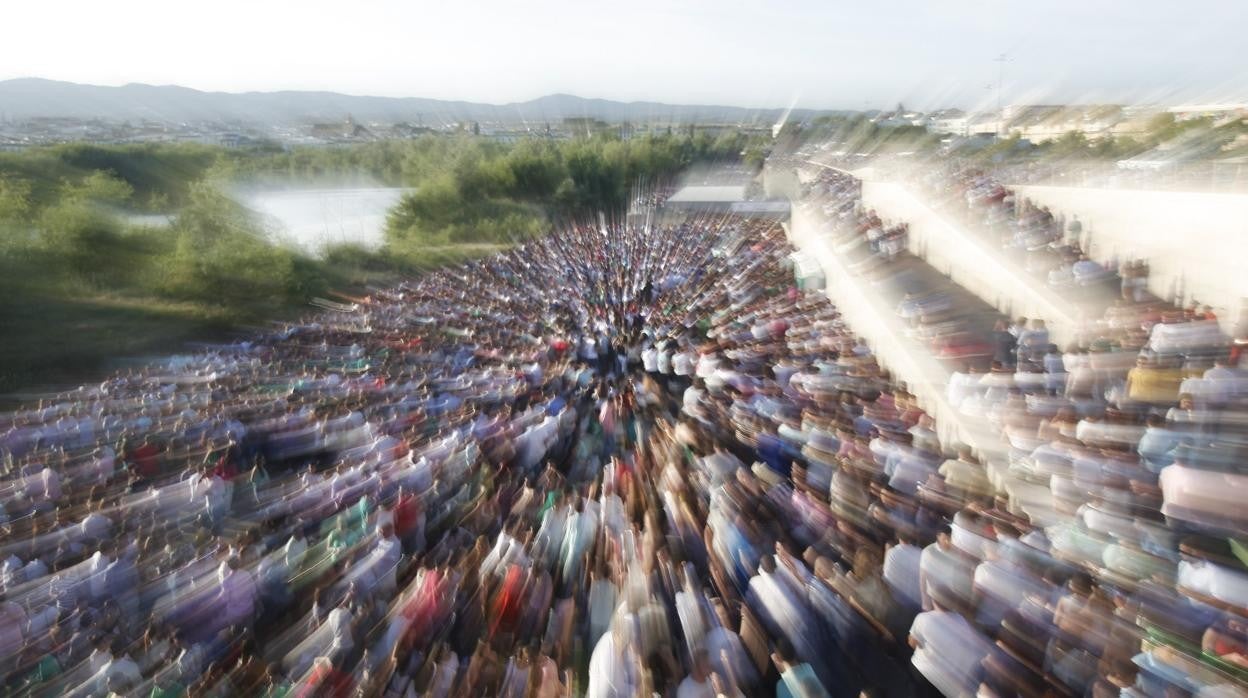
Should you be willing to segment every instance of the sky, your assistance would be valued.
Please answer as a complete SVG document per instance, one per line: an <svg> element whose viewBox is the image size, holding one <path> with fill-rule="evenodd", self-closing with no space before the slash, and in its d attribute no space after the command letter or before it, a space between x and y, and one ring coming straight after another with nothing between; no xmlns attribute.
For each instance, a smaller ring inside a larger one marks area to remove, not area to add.
<svg viewBox="0 0 1248 698"><path fill-rule="evenodd" d="M131 83L171 84L216 91L324 90L363 95L431 97L503 104L556 93L630 101L833 109L962 107L990 108L997 103L1129 102L1138 103L1248 102L1248 57L1243 33L1248 24L1248 0L804 0L763 2L759 0L498 1L394 0L180 0L63 0L10 3L2 13L7 29L0 44L0 78L37 77L103 85Z"/></svg>

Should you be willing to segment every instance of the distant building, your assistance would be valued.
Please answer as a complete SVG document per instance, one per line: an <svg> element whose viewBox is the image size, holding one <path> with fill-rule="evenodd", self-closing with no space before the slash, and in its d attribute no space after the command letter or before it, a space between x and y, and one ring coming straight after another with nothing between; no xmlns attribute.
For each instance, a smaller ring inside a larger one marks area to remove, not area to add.
<svg viewBox="0 0 1248 698"><path fill-rule="evenodd" d="M906 110L904 106L899 103L896 109L892 111L882 112L876 115L871 121L880 126L890 127L909 126L926 126L926 119L923 113Z"/></svg>
<svg viewBox="0 0 1248 698"><path fill-rule="evenodd" d="M1182 105L1171 107L1165 110L1174 115L1176 120L1188 120L1198 118L1212 118L1219 123L1225 123L1240 119L1248 118L1248 103L1222 103L1220 104L1204 104Z"/></svg>
<svg viewBox="0 0 1248 698"><path fill-rule="evenodd" d="M391 126L388 133L386 135L392 138L406 139L415 138L436 132L433 128L422 125L414 125L407 122L400 122Z"/></svg>
<svg viewBox="0 0 1248 698"><path fill-rule="evenodd" d="M310 128L310 136L329 141L349 141L372 140L376 137L365 127L355 122L351 115L347 115L344 121L340 123L327 123L313 124Z"/></svg>
<svg viewBox="0 0 1248 698"><path fill-rule="evenodd" d="M217 135L216 140L220 145L229 148L252 148L261 146L266 144L264 140L245 134L234 132L226 132Z"/></svg>
<svg viewBox="0 0 1248 698"><path fill-rule="evenodd" d="M926 125L931 132L949 134L956 136L969 136L968 128L970 121L967 113L959 109L945 109L932 112L926 115Z"/></svg>
<svg viewBox="0 0 1248 698"><path fill-rule="evenodd" d="M605 132L610 129L610 125L604 121L590 117L567 117L562 120L563 129L572 137L587 137Z"/></svg>
<svg viewBox="0 0 1248 698"><path fill-rule="evenodd" d="M1113 127L1124 119L1124 109L1119 105L1012 105L1003 109L1000 117L1002 135L1014 135L1034 143L1041 143L1059 138L1070 132L1079 132L1092 139L1111 135Z"/></svg>
<svg viewBox="0 0 1248 698"><path fill-rule="evenodd" d="M500 128L482 129L481 135L495 141L502 143L512 143L529 139L552 139L561 138L562 135L554 131L547 125L542 128Z"/></svg>

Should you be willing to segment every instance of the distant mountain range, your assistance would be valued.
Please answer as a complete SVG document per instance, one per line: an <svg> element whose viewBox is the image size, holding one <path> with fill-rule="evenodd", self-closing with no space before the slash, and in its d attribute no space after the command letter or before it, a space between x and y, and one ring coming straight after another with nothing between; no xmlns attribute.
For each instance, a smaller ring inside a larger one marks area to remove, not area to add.
<svg viewBox="0 0 1248 698"><path fill-rule="evenodd" d="M499 105L434 99L355 96L331 92L301 91L254 92L238 93L208 92L172 85L129 84L121 86L100 86L33 78L0 81L0 117L11 119L42 117L96 118L111 121L152 121L171 124L215 122L277 125L342 121L348 114L358 122L415 123L437 126L458 122L556 124L566 118L591 118L609 122L736 123L771 124L780 118L785 109L755 109L727 106L675 105L650 102L621 102L556 94L524 102ZM832 112L794 109L794 118Z"/></svg>

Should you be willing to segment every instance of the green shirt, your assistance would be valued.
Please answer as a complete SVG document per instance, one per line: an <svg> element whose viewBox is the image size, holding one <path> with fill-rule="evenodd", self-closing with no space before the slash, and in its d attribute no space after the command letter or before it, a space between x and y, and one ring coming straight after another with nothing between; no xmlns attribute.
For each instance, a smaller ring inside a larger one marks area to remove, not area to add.
<svg viewBox="0 0 1248 698"><path fill-rule="evenodd" d="M185 688L175 682L164 688L158 685L154 685L149 695L149 698L180 698L186 694Z"/></svg>
<svg viewBox="0 0 1248 698"><path fill-rule="evenodd" d="M32 684L37 684L45 682L60 675L62 670L58 662L52 654L45 654L36 666L27 677L27 683Z"/></svg>

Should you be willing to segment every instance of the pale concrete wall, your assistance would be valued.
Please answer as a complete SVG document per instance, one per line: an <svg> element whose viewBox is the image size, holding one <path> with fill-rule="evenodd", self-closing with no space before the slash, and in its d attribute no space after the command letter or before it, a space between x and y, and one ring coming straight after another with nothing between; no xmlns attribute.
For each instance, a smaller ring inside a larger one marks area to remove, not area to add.
<svg viewBox="0 0 1248 698"><path fill-rule="evenodd" d="M780 197L794 199L798 197L800 186L797 174L791 167L774 167L769 165L764 167L763 174L764 193L770 198Z"/></svg>
<svg viewBox="0 0 1248 698"><path fill-rule="evenodd" d="M1068 217L1078 215L1089 238L1092 258L1103 261L1113 258L1146 258L1151 266L1150 290L1164 298L1177 297L1184 302L1194 299L1213 307L1229 332L1236 321L1248 295L1248 194L1129 190L1029 185L1014 186L1017 193Z"/></svg>
<svg viewBox="0 0 1248 698"><path fill-rule="evenodd" d="M956 283L1007 315L1044 319L1055 341L1063 345L1074 337L1085 318L1077 307L1061 298L1041 280L1028 273L991 243L930 208L905 186L897 183L868 181L863 183L863 202L887 222L909 222L909 250L939 271L946 274Z"/></svg>

